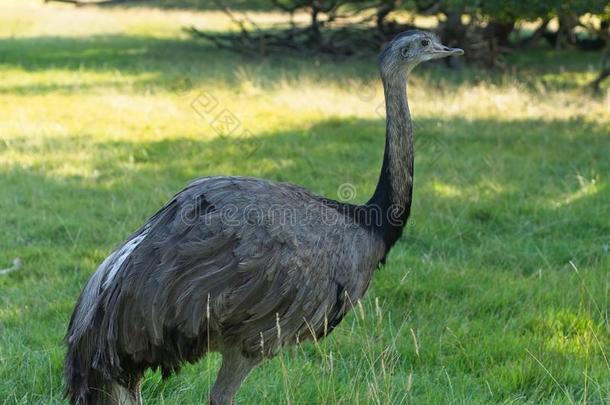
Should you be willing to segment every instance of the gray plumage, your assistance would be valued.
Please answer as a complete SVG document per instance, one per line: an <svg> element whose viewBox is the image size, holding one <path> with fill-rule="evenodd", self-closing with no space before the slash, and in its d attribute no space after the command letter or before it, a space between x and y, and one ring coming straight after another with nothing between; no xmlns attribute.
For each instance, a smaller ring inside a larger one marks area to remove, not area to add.
<svg viewBox="0 0 610 405"><path fill-rule="evenodd" d="M425 57L404 57L401 46L413 49L413 44L425 38L440 46L430 34L418 31L398 36L380 57L388 114L388 126L384 164L376 192L367 205L359 206L343 204L314 194L299 186L246 177L209 177L196 180L175 196L104 261L85 286L71 319L67 336L68 348L65 371L67 390L71 403L87 404L110 403L140 403L139 382L146 368L161 368L165 377L178 370L183 362L195 362L210 351L220 351L224 361L210 396L211 403L229 404L248 373L263 360L274 356L285 345L326 336L366 291L373 273L401 233L409 213L412 184L412 153L411 128L404 85L406 72Z"/></svg>

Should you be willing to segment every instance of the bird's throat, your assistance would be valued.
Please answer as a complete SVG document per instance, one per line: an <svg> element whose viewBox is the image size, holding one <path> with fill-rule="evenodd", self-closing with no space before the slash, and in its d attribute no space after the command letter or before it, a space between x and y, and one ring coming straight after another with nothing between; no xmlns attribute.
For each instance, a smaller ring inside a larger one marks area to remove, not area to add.
<svg viewBox="0 0 610 405"><path fill-rule="evenodd" d="M412 124L408 104L406 90L406 76L402 74L389 77L382 77L384 88L386 111L386 136L383 163L376 190L367 205L373 212L377 212L379 216L374 228L382 237L388 251L401 235L410 212L413 183L413 145Z"/></svg>

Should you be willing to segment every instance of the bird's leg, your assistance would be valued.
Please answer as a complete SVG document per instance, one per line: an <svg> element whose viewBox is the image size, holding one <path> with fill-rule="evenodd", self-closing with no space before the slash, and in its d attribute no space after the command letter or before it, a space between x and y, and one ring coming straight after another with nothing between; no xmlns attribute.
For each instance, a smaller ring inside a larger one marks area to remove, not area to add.
<svg viewBox="0 0 610 405"><path fill-rule="evenodd" d="M110 403L114 405L142 405L141 393L140 388L140 380L139 378L128 385L129 387L124 386L117 383L112 384L111 388L112 392L111 391L112 400Z"/></svg>
<svg viewBox="0 0 610 405"><path fill-rule="evenodd" d="M142 405L141 385L141 379L139 378L138 377L137 381L132 388L132 393L134 396L136 405Z"/></svg>
<svg viewBox="0 0 610 405"><path fill-rule="evenodd" d="M222 352L222 365L210 395L210 405L230 405L234 404L234 397L243 382L247 376L256 365L260 363L261 359L257 358L250 358L243 356L236 348Z"/></svg>

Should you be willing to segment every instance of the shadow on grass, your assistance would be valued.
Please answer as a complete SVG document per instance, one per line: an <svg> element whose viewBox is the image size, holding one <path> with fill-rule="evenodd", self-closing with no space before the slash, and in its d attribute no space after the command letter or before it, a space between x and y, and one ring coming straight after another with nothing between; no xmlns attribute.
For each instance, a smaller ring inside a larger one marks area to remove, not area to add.
<svg viewBox="0 0 610 405"><path fill-rule="evenodd" d="M82 85L57 83L10 85L0 86L0 93L17 94L46 94L53 91L68 92L76 88L85 89L89 86L97 88L120 86L126 82L143 91L158 88L172 90L183 90L214 82L237 83L240 79L235 73L245 69L260 85L272 84L280 77L296 80L307 78L319 83L335 83L346 79L377 80L376 59L374 55L338 60L327 56L301 57L293 55L257 56L247 56L216 48L206 41L187 37L180 39L159 38L144 36L114 35L96 35L87 37L40 37L0 39L0 65L32 72L57 71L112 74L116 77ZM549 85L562 88L579 86L571 78L589 74L590 65L596 63L594 55L565 53L552 56L553 64L542 63L536 64L527 55L522 57L515 56L514 72L509 75L475 69L449 70L438 64L425 64L418 69L422 72L428 71L431 82L441 81L443 85L449 87L465 83L475 83L480 81L501 82L509 78L526 83L539 82L542 73ZM133 75L126 78L121 75Z"/></svg>
<svg viewBox="0 0 610 405"><path fill-rule="evenodd" d="M97 35L88 37L44 37L0 39L0 65L36 72L64 70L70 72L116 73L117 77L121 75L147 75L142 79L136 77L135 84L141 88L152 86L173 90L177 86L182 89L208 82L220 82L235 83L237 79L235 73L240 69L247 69L262 83L274 81L280 76L290 78L310 77L318 81L329 83L345 76L376 77L375 57L345 61L335 61L325 57L304 59L296 56L247 57L233 52L217 49L206 41L191 38L175 39L119 35ZM32 85L30 89L26 86L4 88L3 92L40 92L51 91L57 88Z"/></svg>

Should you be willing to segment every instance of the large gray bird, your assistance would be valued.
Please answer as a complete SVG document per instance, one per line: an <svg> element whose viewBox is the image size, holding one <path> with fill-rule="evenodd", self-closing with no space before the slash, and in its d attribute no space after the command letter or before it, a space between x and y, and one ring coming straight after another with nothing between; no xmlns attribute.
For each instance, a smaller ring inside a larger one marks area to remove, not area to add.
<svg viewBox="0 0 610 405"><path fill-rule="evenodd" d="M211 404L231 404L242 382L255 366L278 353L283 346L328 335L366 290L373 274L401 234L409 215L413 180L413 151L412 128L406 93L407 74L420 62L464 52L443 46L433 34L421 31L407 31L394 38L379 56L379 66L384 88L387 117L385 150L381 172L374 195L365 205L350 205L319 196L299 186L246 177L207 177L196 180L175 196L110 255L91 277L81 294L72 316L67 334L68 351L65 362L67 393L72 404L141 404L140 379L147 368L160 368L165 376L177 371L183 362L195 362L211 351L222 353L222 365L210 395Z"/></svg>

